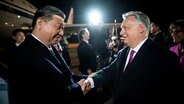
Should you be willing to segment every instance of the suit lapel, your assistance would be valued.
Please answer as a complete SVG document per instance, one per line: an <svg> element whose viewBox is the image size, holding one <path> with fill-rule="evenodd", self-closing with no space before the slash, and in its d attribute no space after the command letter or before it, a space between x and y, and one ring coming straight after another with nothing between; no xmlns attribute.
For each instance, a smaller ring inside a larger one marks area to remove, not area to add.
<svg viewBox="0 0 184 104"><path fill-rule="evenodd" d="M52 46L52 48L54 52L55 56L59 62L60 63L64 65L68 68L69 68L64 59L62 56L63 55L61 55L57 52L56 48Z"/></svg>
<svg viewBox="0 0 184 104"><path fill-rule="evenodd" d="M67 68L67 64L65 64L65 62L56 50L57 49L53 48L54 54L55 52L56 57L51 53L47 47L33 37L31 36L27 36L29 37L25 37L27 38L27 42L32 43L30 44L34 44L34 47L32 47L33 52L35 52L35 54L39 57L41 57L47 61L51 64L52 64L54 68L52 69L55 70L61 74L66 80L67 85L69 85L74 82L72 78L72 75L68 67Z"/></svg>
<svg viewBox="0 0 184 104"><path fill-rule="evenodd" d="M135 56L132 62L130 63L132 64L127 65L126 70L124 72L124 76L125 76L132 71L138 69L137 65L141 62L140 61L144 60L144 59L146 56L147 55L150 53L148 52L152 43L153 42L149 39L147 39L143 45L141 47Z"/></svg>
<svg viewBox="0 0 184 104"><path fill-rule="evenodd" d="M60 69L61 65L52 54L47 47L37 40L32 36L31 35L26 37L26 41L32 44L34 44L34 47L32 47L33 52L39 57L44 57L42 58L46 59L54 65L59 69ZM59 72L59 73L63 74L60 72Z"/></svg>
<svg viewBox="0 0 184 104"><path fill-rule="evenodd" d="M120 60L117 65L117 66L120 70L119 69L119 73L123 73L123 72L125 65L128 54L128 53L130 49L129 47L125 47L124 50L123 48L121 53L120 51L120 59L118 60Z"/></svg>
<svg viewBox="0 0 184 104"><path fill-rule="evenodd" d="M57 61L59 61L61 69L60 67L60 69L64 74L65 78L69 80L73 83L72 76L72 74L68 66L62 56L60 55L59 54L55 48L55 47L52 46L52 48L55 54L55 59L56 57Z"/></svg>

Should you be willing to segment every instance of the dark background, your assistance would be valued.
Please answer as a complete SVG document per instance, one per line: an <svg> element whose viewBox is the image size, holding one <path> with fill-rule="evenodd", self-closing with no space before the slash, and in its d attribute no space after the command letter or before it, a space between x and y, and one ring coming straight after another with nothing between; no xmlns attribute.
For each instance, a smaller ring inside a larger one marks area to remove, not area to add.
<svg viewBox="0 0 184 104"><path fill-rule="evenodd" d="M145 13L149 16L151 20L159 20L162 25L163 28L166 29L171 22L177 19L179 19L184 18L183 8L182 4L183 4L181 0L167 0L169 1L163 0L165 1L157 0L27 0L34 5L38 8L39 8L46 5L52 5L57 7L64 11L64 13L68 16L70 9L72 6L74 9L74 23L84 23L88 22L88 18L87 15L90 10L94 8L95 9L97 9L101 11L103 15L103 19L105 23L113 23L116 18L117 22L121 22L122 21L121 14L129 11L134 10L141 11Z"/></svg>
<svg viewBox="0 0 184 104"><path fill-rule="evenodd" d="M74 23L88 23L88 14L91 9L96 9L100 10L103 16L104 23L113 23L116 19L118 23L122 23L122 18L121 14L122 14L129 11L141 11L148 15L149 16L151 21L155 21L155 20L160 23L161 30L165 32L168 32L168 28L171 22L172 22L177 19L184 19L183 6L183 4L181 0L167 0L169 1L163 0L164 1L158 0L27 0L30 2L38 8L39 8L46 5L51 5L55 6L59 8L68 16L71 7L75 8L74 9ZM98 30L94 30L96 31L91 30L91 40L94 40L90 43L92 43L98 52L103 54L105 49L103 49L104 45L103 41L105 41L105 38L107 34L106 30L102 29Z"/></svg>

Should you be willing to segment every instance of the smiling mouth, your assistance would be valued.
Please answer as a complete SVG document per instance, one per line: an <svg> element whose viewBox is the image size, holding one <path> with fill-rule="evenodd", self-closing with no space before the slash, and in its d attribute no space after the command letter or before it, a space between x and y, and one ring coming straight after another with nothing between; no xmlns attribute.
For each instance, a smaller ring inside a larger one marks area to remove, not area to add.
<svg viewBox="0 0 184 104"><path fill-rule="evenodd" d="M120 37L121 42L124 42L125 37Z"/></svg>

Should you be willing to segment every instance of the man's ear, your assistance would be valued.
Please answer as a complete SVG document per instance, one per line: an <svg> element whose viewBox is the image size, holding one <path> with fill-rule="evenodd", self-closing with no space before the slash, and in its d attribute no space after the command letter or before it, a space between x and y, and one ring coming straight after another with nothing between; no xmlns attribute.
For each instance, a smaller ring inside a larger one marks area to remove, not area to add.
<svg viewBox="0 0 184 104"><path fill-rule="evenodd" d="M145 26L143 24L139 24L139 33L142 34L145 30L144 31Z"/></svg>
<svg viewBox="0 0 184 104"><path fill-rule="evenodd" d="M39 29L43 26L44 20L44 19L40 17L40 18L37 19L36 24L37 25Z"/></svg>

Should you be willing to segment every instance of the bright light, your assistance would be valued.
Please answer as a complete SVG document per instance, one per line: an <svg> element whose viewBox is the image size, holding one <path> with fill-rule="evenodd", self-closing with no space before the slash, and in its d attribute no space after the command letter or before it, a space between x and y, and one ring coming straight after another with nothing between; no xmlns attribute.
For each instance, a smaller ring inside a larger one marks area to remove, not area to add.
<svg viewBox="0 0 184 104"><path fill-rule="evenodd" d="M18 15L17 18L20 18L20 15Z"/></svg>
<svg viewBox="0 0 184 104"><path fill-rule="evenodd" d="M6 23L5 21L5 25L8 25L7 21Z"/></svg>
<svg viewBox="0 0 184 104"><path fill-rule="evenodd" d="M98 11L92 11L89 15L89 20L90 24L97 25L101 23L102 23L102 17L100 12Z"/></svg>

